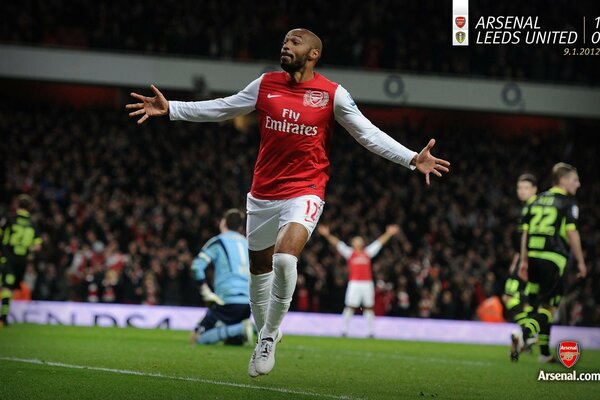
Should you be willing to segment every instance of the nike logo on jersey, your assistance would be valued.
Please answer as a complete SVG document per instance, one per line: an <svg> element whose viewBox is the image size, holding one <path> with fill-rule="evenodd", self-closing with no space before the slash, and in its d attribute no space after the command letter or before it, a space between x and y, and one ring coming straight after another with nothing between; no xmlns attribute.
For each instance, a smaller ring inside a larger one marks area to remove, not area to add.
<svg viewBox="0 0 600 400"><path fill-rule="evenodd" d="M277 95L269 93L268 95L267 93L267 98L270 98L268 99L273 98L280 97L283 95Z"/></svg>

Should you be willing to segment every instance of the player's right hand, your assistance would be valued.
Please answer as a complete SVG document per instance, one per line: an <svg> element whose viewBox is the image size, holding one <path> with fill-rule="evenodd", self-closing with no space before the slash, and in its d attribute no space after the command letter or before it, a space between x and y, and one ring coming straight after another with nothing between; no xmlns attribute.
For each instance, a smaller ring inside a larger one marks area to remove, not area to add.
<svg viewBox="0 0 600 400"><path fill-rule="evenodd" d="M324 236L328 236L330 234L330 230L329 230L328 226L324 225L319 225L318 224L317 229L320 235Z"/></svg>
<svg viewBox="0 0 600 400"><path fill-rule="evenodd" d="M161 92L153 85L151 85L151 89L155 95L154 97L143 96L133 92L129 95L136 99L142 101L142 103L132 103L126 105L126 109L135 110L129 113L130 117L142 116L136 123L141 124L144 122L150 117L167 115L169 111L169 103Z"/></svg>

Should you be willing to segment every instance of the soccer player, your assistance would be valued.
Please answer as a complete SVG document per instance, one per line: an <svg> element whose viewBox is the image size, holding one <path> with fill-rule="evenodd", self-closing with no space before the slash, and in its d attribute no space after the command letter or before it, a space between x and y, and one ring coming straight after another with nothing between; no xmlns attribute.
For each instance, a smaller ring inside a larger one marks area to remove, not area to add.
<svg viewBox="0 0 600 400"><path fill-rule="evenodd" d="M528 318L522 326L522 330L512 334L511 359L516 361L527 340L537 335L541 354L539 358L540 363L555 362L549 350L549 338L554 312L561 299L561 281L567 262L570 249L577 263L578 277L584 278L588 272L583 255L580 236L576 226L579 215L579 210L574 196L581 185L577 171L573 166L562 162L555 165L552 170L553 187L547 191L542 193L532 202L524 219L519 272L521 278L528 281L528 290L535 295L535 300L532 304L533 310L528 313Z"/></svg>
<svg viewBox="0 0 600 400"><path fill-rule="evenodd" d="M526 173L519 176L517 180L517 196L523 205L521 211L521 215L515 239L515 252L509 270L509 275L505 283L504 293L502 297L503 302L511 320L517 323L522 327L526 320L528 312L532 311L532 307L528 304L528 300L525 293L526 282L519 277L519 265L521 241L523 229L523 218L528 214L531 203L536 199L537 189L537 181L536 176Z"/></svg>
<svg viewBox="0 0 600 400"><path fill-rule="evenodd" d="M248 302L248 287L249 261L247 240L240 232L244 218L243 214L237 209L231 209L226 211L219 225L221 233L211 239L205 244L193 263L192 269L200 286L200 291L203 299L209 308L204 318L199 322L192 335L192 342L199 344L211 344L223 341L227 344L241 345L246 341L253 342L253 328L249 319L251 311ZM214 283L215 293L211 290L206 281L205 269L212 263L214 269Z"/></svg>
<svg viewBox="0 0 600 400"><path fill-rule="evenodd" d="M371 151L391 161L422 172L429 185L431 173L439 176L448 171L449 162L435 157L430 152L436 141L432 138L420 153L409 150L373 125L358 109L350 94L340 85L329 80L313 70L322 53L322 41L313 33L305 29L293 29L286 34L281 47L280 62L283 72L270 72L262 75L237 94L224 98L207 101L189 102L167 101L160 91L152 84L153 98L131 93L140 103L126 105L132 117L140 116L138 124L145 122L149 117L169 115L169 119L202 122L227 120L257 110L261 140L251 190L247 197L247 235L250 253L250 304L260 339L250 359L248 373L252 376L269 373L274 367L276 346L282 336L280 325L290 306L297 278L296 261L314 229L323 210L325 187L329 177L329 162L328 155L335 121L339 122L358 142Z"/></svg>
<svg viewBox="0 0 600 400"><path fill-rule="evenodd" d="M42 241L38 234L38 230L31 220L30 210L32 200L30 196L23 194L18 197L17 202L17 209L14 215L12 215L0 222L0 293L1 297L0 316L0 328L8 325L7 319L13 291L19 287L24 275L29 255L32 250L36 251L40 248Z"/></svg>
<svg viewBox="0 0 600 400"><path fill-rule="evenodd" d="M374 336L374 319L375 315L373 309L375 298L375 291L372 273L371 259L375 257L381 249L394 235L398 234L400 229L398 225L389 225L381 236L365 248L365 242L363 238L358 236L351 240L352 248L332 234L327 226L322 225L318 227L318 232L347 260L348 266L348 284L345 299L345 307L343 311L343 328L342 335L347 336L350 322L356 310L363 306L363 314L367 322L369 338Z"/></svg>

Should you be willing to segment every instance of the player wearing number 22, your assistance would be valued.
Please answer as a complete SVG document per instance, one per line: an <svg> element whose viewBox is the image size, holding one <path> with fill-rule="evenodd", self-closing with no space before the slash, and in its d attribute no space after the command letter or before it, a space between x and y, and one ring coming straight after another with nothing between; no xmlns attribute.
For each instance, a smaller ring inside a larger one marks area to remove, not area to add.
<svg viewBox="0 0 600 400"><path fill-rule="evenodd" d="M523 233L521 245L521 257L519 271L521 278L527 281L526 292L534 295L532 303L533 309L528 314L528 318L521 325L523 329L512 334L511 360L517 361L520 352L537 334L541 352L539 362L554 362L553 358L549 351L549 338L554 312L560 301L561 295L561 279L567 264L570 249L577 263L579 278L585 278L587 270L583 255L580 236L577 229L579 210L574 196L580 186L578 172L571 164L559 163L553 167L552 173L553 187L547 191L542 193L531 203L523 220Z"/></svg>
<svg viewBox="0 0 600 400"><path fill-rule="evenodd" d="M322 53L322 41L313 33L305 29L293 29L284 37L280 55L280 65L284 71L265 73L236 94L225 98L198 102L167 101L158 89L152 85L154 96L149 98L132 92L132 96L141 102L127 105L131 116L141 116L137 123L142 123L152 116L169 115L170 119L201 122L220 121L257 111L260 131L260 146L255 166L252 186L247 198L247 233L250 261L250 304L260 338L248 364L248 374L253 377L271 372L275 362L275 349L282 336L280 325L289 308L297 280L297 259L316 226L323 209L325 188L329 175L329 153L335 121L339 122L358 142L371 151L391 161L423 173L428 184L430 173L439 176L448 170L449 162L435 157L429 152L436 142L432 138L420 153L409 150L373 125L358 109L349 93L340 85L315 72L314 68Z"/></svg>
<svg viewBox="0 0 600 400"><path fill-rule="evenodd" d="M0 220L0 293L1 297L0 316L0 327L6 326L8 323L7 319L13 290L17 289L22 281L29 255L32 250L36 250L40 247L42 240L38 235L37 229L35 225L31 220L31 216L29 211L32 201L28 195L20 195L17 200L17 208L15 214L7 217Z"/></svg>

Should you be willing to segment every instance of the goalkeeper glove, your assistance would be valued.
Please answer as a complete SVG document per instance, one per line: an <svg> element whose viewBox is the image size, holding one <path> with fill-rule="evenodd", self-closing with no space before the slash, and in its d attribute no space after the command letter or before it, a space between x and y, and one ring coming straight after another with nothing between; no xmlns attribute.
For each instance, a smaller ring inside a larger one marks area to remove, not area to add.
<svg viewBox="0 0 600 400"><path fill-rule="evenodd" d="M219 305L223 305L225 304L223 300L210 289L207 284L203 284L200 289L200 292L203 300L206 304L207 305L215 304Z"/></svg>

